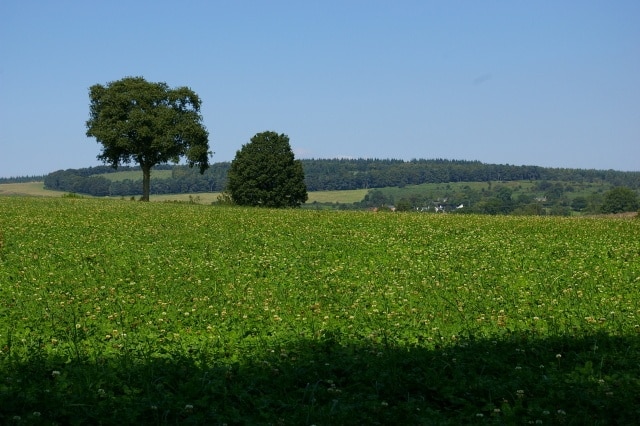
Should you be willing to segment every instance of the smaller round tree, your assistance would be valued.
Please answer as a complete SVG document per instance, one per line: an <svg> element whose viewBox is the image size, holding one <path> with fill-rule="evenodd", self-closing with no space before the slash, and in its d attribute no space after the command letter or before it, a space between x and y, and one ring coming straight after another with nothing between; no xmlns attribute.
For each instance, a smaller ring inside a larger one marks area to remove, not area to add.
<svg viewBox="0 0 640 426"><path fill-rule="evenodd" d="M227 176L227 190L235 204L247 206L258 206L279 208L286 207L298 207L308 199L302 164L294 158L287 135L269 131L257 134L237 152L235 158L232 162Z"/></svg>

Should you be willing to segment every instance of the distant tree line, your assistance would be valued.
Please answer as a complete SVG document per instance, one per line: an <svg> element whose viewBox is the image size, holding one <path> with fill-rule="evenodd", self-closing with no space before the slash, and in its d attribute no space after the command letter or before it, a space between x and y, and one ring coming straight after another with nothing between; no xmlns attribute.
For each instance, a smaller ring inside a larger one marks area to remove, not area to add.
<svg viewBox="0 0 640 426"><path fill-rule="evenodd" d="M301 159L308 191L361 189L371 188L400 187L425 183L471 182L493 182L522 180L541 181L558 181L583 183L606 182L613 186L623 186L633 189L640 189L640 172L627 172L611 170L579 169L487 164L476 161L446 160L441 159L408 161L387 159ZM101 196L116 196L141 195L139 180L112 181L103 175L116 171L108 165L88 168L61 170L51 173L44 178L45 188L55 190ZM211 192L221 192L226 186L230 162L213 163L202 175L197 170L182 166L158 165L153 170L172 169L172 177L167 179L151 178L151 194ZM119 167L117 171L128 170L140 170L136 167Z"/></svg>
<svg viewBox="0 0 640 426"><path fill-rule="evenodd" d="M31 176L12 177L0 178L0 184L19 183L37 182L41 182L45 179L45 175L33 175Z"/></svg>
<svg viewBox="0 0 640 426"><path fill-rule="evenodd" d="M320 159L316 160L302 160L308 191L395 187L428 183L471 182L534 180L586 182L607 182L614 186L626 186L632 188L640 188L640 172L625 172L610 170L595 170L506 165L487 164L476 161L448 160L441 159L404 161L400 160L358 159L335 159L329 160Z"/></svg>
<svg viewBox="0 0 640 426"><path fill-rule="evenodd" d="M51 173L44 178L44 187L47 189L86 194L96 196L133 196L142 195L142 187L140 183L142 176L138 179L111 180L104 176L117 171L140 171L140 167L121 166L116 170L109 166L98 166L89 168L61 170ZM153 178L153 171L151 175L150 194L196 193L201 192L217 192L224 191L229 163L215 163L201 175L198 170L184 166L158 165L152 170L172 170L171 178Z"/></svg>

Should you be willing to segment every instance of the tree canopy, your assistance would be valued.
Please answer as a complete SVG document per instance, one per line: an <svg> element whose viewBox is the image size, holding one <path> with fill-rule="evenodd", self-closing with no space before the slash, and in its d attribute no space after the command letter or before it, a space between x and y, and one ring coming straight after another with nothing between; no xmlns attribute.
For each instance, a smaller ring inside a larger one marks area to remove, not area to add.
<svg viewBox="0 0 640 426"><path fill-rule="evenodd" d="M601 209L603 213L613 213L632 212L637 210L640 204L638 200L638 196L636 192L626 187L617 187L607 191L604 195L604 200Z"/></svg>
<svg viewBox="0 0 640 426"><path fill-rule="evenodd" d="M286 207L298 207L308 199L303 168L301 162L295 159L287 135L269 131L257 134L237 152L228 172L227 181L227 190L235 204L241 205L271 207L279 208Z"/></svg>
<svg viewBox="0 0 640 426"><path fill-rule="evenodd" d="M167 84L162 82L157 83L147 82L143 77L128 77L109 83L105 86L97 84L90 87L90 117L86 124L88 137L94 137L102 146L102 151L96 158L116 168L121 164L138 163L143 171L143 190L142 200L149 201L150 175L151 168L156 165L169 162L178 163L181 157L185 157L189 167L198 166L202 174L209 166L209 156L208 133L202 122L200 111L201 101L197 94L187 87L169 88Z"/></svg>

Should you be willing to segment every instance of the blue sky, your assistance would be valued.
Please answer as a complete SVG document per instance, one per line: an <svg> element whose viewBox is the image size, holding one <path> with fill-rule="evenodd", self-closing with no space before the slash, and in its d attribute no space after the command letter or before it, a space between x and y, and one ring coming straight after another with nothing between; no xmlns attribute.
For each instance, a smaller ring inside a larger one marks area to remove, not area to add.
<svg viewBox="0 0 640 426"><path fill-rule="evenodd" d="M334 0L258 1L85 1L3 0L0 4L0 177L21 176L98 165L99 143L85 136L89 107L88 87L132 76L193 88L203 100L202 115L209 131L213 162L233 160L236 151L256 133L271 130L288 135L297 158L436 158L478 160L489 163L640 171L640 1L484 1Z"/></svg>

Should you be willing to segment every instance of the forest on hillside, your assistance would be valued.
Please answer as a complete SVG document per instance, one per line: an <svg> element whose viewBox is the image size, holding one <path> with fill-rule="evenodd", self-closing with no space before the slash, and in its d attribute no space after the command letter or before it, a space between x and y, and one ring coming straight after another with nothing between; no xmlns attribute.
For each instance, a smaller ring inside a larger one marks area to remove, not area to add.
<svg viewBox="0 0 640 426"><path fill-rule="evenodd" d="M488 164L477 161L447 160L440 159L426 160L359 159L301 159L305 174L305 180L308 191L367 189L390 187L401 187L431 183L533 181L558 181L580 183L604 182L612 186L624 186L635 190L640 189L640 172L627 172L611 170L578 169ZM105 176L116 171L109 165L88 168L61 170L51 173L44 177L45 188L55 190L98 196L132 196L141 194L141 182L135 179L111 180ZM227 172L230 166L229 162L215 163L201 175L197 169L184 166L160 165L153 170L171 170L171 178L154 178L152 171L151 194L197 193L202 192L219 192L225 189ZM119 167L117 171L129 170L140 170L136 167Z"/></svg>

